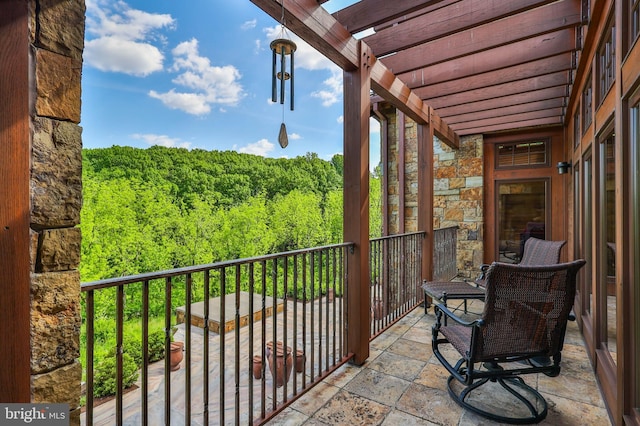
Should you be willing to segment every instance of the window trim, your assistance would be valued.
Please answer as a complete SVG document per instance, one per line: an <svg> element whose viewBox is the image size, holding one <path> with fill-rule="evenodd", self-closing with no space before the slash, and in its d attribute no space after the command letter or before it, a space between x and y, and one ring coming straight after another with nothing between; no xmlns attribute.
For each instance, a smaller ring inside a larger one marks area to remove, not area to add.
<svg viewBox="0 0 640 426"><path fill-rule="evenodd" d="M551 140L548 136L547 137L539 138L517 141L513 141L501 143L497 143L496 146L495 162L494 166L495 170L506 170L523 169L536 168L549 167L550 163L550 157L551 149L550 151ZM514 146L537 143L540 142L542 143L544 147L544 163L533 163L504 165L500 165L500 147L505 146Z"/></svg>

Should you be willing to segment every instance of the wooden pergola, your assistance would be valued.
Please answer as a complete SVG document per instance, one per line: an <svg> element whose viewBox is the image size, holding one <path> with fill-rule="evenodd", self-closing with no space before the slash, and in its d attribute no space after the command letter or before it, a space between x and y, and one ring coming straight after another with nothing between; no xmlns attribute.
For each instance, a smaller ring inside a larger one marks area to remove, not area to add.
<svg viewBox="0 0 640 426"><path fill-rule="evenodd" d="M288 28L344 70L344 240L356 242L356 251L349 261L349 350L355 354L354 362L361 365L368 356L368 308L369 292L367 255L368 239L369 120L372 98L386 101L418 123L418 230L427 234L423 247L422 278L431 278L433 218L433 135L454 149L459 147L459 136L542 126L563 126L577 62L576 57L580 44L578 27L582 24L581 2L569 0L555 1L516 0L507 2L487 2L483 0L410 0L399 2L383 0L362 0L331 15L322 6L323 0L285 0L284 19ZM283 0L250 0L277 21L282 18ZM358 39L354 35L372 28L374 34Z"/></svg>

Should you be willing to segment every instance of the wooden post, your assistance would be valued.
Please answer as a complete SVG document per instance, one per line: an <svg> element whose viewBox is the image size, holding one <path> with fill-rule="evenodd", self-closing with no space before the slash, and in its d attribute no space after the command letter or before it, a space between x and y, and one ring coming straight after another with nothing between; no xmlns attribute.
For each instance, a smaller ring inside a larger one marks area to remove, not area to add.
<svg viewBox="0 0 640 426"><path fill-rule="evenodd" d="M422 256L421 275L423 280L431 280L433 275L433 198L434 194L433 187L433 150L434 130L430 119L428 124L418 124L417 132L418 168L418 230L426 232L426 236L423 240L422 247ZM429 116L431 116L431 112L430 108L425 106L429 111Z"/></svg>
<svg viewBox="0 0 640 426"><path fill-rule="evenodd" d="M344 242L355 242L355 250L347 256L348 279L347 302L347 333L348 345L347 350L356 355L351 361L359 366L369 357L370 312L369 261L369 144L370 90L370 72L374 55L365 43L359 42L360 64L358 69L344 72L344 208L343 230Z"/></svg>
<svg viewBox="0 0 640 426"><path fill-rule="evenodd" d="M30 402L30 268L29 245L30 206L29 187L30 170L29 57L28 2L21 0L0 1L0 91L2 98L0 105L0 267L1 274L0 283L0 338L4 359L0 366L0 402L7 403Z"/></svg>

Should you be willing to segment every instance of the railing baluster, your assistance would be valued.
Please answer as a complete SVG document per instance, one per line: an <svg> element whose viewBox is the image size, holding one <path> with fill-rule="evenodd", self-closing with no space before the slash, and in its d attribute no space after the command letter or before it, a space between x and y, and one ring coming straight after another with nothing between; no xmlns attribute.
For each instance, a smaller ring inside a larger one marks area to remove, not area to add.
<svg viewBox="0 0 640 426"><path fill-rule="evenodd" d="M203 320L203 381L203 424L208 425L209 423L209 361L210 351L209 328L210 306L210 270L205 270L203 278L204 317Z"/></svg>
<svg viewBox="0 0 640 426"><path fill-rule="evenodd" d="M170 347L171 331L172 301L172 277L166 277L165 282L165 346L164 344L165 352L165 365L164 369L165 385L165 417L164 421L165 425L171 425L171 391L170 368Z"/></svg>
<svg viewBox="0 0 640 426"><path fill-rule="evenodd" d="M254 284L254 263L248 263L248 277L249 309L249 313L250 317L248 326L249 328L249 335L248 340L249 344L248 348L249 372L248 379L249 383L248 388L248 401L249 419L254 419L254 383L253 368L254 346L254 323L255 319L254 300L255 289Z"/></svg>
<svg viewBox="0 0 640 426"><path fill-rule="evenodd" d="M278 363L276 362L277 348L278 311L277 306L277 259L273 259L272 262L271 273L272 295L273 317L272 338L273 345L271 349L271 354L272 360L273 372L272 376L273 386L272 384L273 410L275 411L278 405L276 379L278 376Z"/></svg>
<svg viewBox="0 0 640 426"><path fill-rule="evenodd" d="M287 355L288 347L288 308L287 303L288 281L288 257L284 255L282 268L283 270L283 319L282 323L283 327L283 339L284 361L282 374L284 378L283 395L283 403L286 403L288 399L288 382L286 373L288 370L289 359Z"/></svg>
<svg viewBox="0 0 640 426"><path fill-rule="evenodd" d="M266 369L265 367L268 362L266 355L266 301L267 271L267 261L264 259L261 263L261 280L262 296L261 341L262 365L261 395L261 418L265 418L266 414ZM277 309L277 305L276 307L272 307L272 309Z"/></svg>
<svg viewBox="0 0 640 426"><path fill-rule="evenodd" d="M330 275L329 271L330 261L329 250L324 250L325 254L325 278L327 291L326 304L325 327L325 333L326 339L325 348L326 370L329 370L330 364L330 350L329 337L330 337L329 330L329 311L331 302L330 301Z"/></svg>
<svg viewBox="0 0 640 426"><path fill-rule="evenodd" d="M303 320L302 329L302 338L303 340L302 345L306 354L308 345L307 342L307 286L308 283L307 278L307 260L308 254L304 253L302 256L302 277L303 299L303 309L302 316ZM306 373L307 369L312 372L313 370L313 364L311 364L310 356L307 356L307 360L309 363L309 367L306 367L302 379L302 387L305 388L306 384Z"/></svg>
<svg viewBox="0 0 640 426"><path fill-rule="evenodd" d="M323 252L319 250L318 255L318 296L317 300L318 306L318 320L312 324L317 324L318 336L317 340L318 344L318 356L319 374L323 374L323 348L322 344L323 320L323 311L322 306L324 301L323 290Z"/></svg>
<svg viewBox="0 0 640 426"><path fill-rule="evenodd" d="M235 417L236 425L240 425L240 330L241 326L240 301L241 279L241 274L240 263L235 268L235 352L235 364L234 368L235 372L235 404L236 410ZM252 315L251 311L248 315Z"/></svg>
<svg viewBox="0 0 640 426"><path fill-rule="evenodd" d="M123 414L122 410L123 406L123 332L124 310L124 285L120 285L117 287L116 308L116 422L119 426L123 424Z"/></svg>
<svg viewBox="0 0 640 426"><path fill-rule="evenodd" d="M142 411L142 424L147 426L149 422L148 413L148 396L149 384L148 363L149 325L149 280L144 280L142 284L142 355L143 359L142 372L142 377L141 381L142 385L141 399Z"/></svg>
<svg viewBox="0 0 640 426"><path fill-rule="evenodd" d="M86 291L86 299L85 303L86 313L86 340L87 344L86 353L86 422L87 426L93 426L93 413L94 393L93 389L94 381L94 321L95 314L94 303L94 290Z"/></svg>
<svg viewBox="0 0 640 426"><path fill-rule="evenodd" d="M311 355L310 353L311 361L311 375L310 380L313 382L315 379L315 372L316 368L315 359L315 329L314 325L315 321L315 308L314 310L315 302L315 292L314 290L316 281L315 276L315 261L314 252L310 252L310 301L311 299L310 308L310 341Z"/></svg>
<svg viewBox="0 0 640 426"><path fill-rule="evenodd" d="M226 326L226 268L222 267L220 270L220 305L219 328L220 343L219 360L220 369L219 390L219 409L220 423L225 424L225 391L226 365L225 361L226 345L226 335L225 337Z"/></svg>
<svg viewBox="0 0 640 426"><path fill-rule="evenodd" d="M191 335L192 313L191 309L192 305L192 274L188 273L186 276L185 303L185 310L186 314L185 325L185 367L186 372L185 377L185 390L184 394L185 414L185 424L189 423L191 419Z"/></svg>

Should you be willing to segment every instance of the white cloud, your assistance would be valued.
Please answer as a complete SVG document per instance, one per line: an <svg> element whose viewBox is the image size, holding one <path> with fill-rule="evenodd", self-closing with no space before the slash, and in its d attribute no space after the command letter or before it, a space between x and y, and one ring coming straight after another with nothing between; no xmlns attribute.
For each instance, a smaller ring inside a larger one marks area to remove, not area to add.
<svg viewBox="0 0 640 426"><path fill-rule="evenodd" d="M292 133L287 135L290 140L298 140L302 139L301 135L300 135L296 133Z"/></svg>
<svg viewBox="0 0 640 426"><path fill-rule="evenodd" d="M164 55L155 44L164 44L164 38L158 30L175 28L175 20L168 14L154 14L131 8L124 2L111 3L100 1L87 1L86 33L96 37L86 41L84 51L84 59L87 64L103 71L118 72L139 76L145 76L163 68Z"/></svg>
<svg viewBox="0 0 640 426"><path fill-rule="evenodd" d="M237 152L252 154L261 156L266 157L268 153L270 153L275 148L275 144L271 143L266 139L262 139L257 142L248 145L244 147L239 148Z"/></svg>
<svg viewBox="0 0 640 426"><path fill-rule="evenodd" d="M85 42L84 60L92 66L102 71L117 72L139 76L145 76L156 71L162 70L164 56L159 49L152 45L129 40L125 40L114 37L102 37L97 39L92 40Z"/></svg>
<svg viewBox="0 0 640 426"><path fill-rule="evenodd" d="M173 88L169 92L163 93L159 93L153 90L148 93L150 97L161 100L164 105L172 109L179 109L193 115L201 115L209 113L211 110L210 106L203 95L194 93L177 93Z"/></svg>
<svg viewBox="0 0 640 426"><path fill-rule="evenodd" d="M342 115L338 117L336 121L339 123L343 123L344 121L344 116Z"/></svg>
<svg viewBox="0 0 640 426"><path fill-rule="evenodd" d="M146 141L145 142L150 145L157 145L167 147L176 147L189 149L191 147L191 143L182 141L178 138L172 138L166 135L146 134L133 134L130 136L134 139Z"/></svg>
<svg viewBox="0 0 640 426"><path fill-rule="evenodd" d="M212 66L209 59L200 55L198 49L198 42L195 38L181 43L171 51L175 60L170 70L181 73L171 81L190 90L185 92L177 92L175 88L165 93L159 93L155 91L150 91L149 96L160 100L169 108L182 110L192 115L202 115L210 112L212 104L235 106L245 95L242 86L238 81L241 77L239 72L233 65L219 66Z"/></svg>
<svg viewBox="0 0 640 426"><path fill-rule="evenodd" d="M247 30L255 28L257 23L257 19L253 19L245 22L241 25L241 29L243 30Z"/></svg>
<svg viewBox="0 0 640 426"><path fill-rule="evenodd" d="M311 96L321 99L323 106L328 107L340 101L342 97L343 89L342 72L339 70L331 69L331 76L322 82L326 88L322 90L316 91L311 93Z"/></svg>

